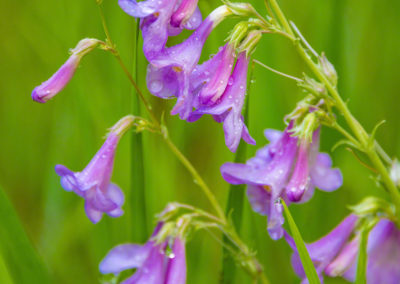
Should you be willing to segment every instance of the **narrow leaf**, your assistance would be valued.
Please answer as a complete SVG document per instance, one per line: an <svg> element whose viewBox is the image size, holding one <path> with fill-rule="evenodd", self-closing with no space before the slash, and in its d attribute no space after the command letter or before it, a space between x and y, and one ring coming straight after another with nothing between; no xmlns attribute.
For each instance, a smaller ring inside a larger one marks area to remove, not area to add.
<svg viewBox="0 0 400 284"><path fill-rule="evenodd" d="M304 269L305 273L310 284L320 284L320 280L316 271L313 263L309 255L305 244L300 233L296 224L287 206L283 200L281 200L284 208L285 213L293 238L295 242L298 253Z"/></svg>
<svg viewBox="0 0 400 284"><path fill-rule="evenodd" d="M144 170L143 143L143 133L133 133L131 139L131 178L130 201L130 218L128 218L128 226L132 229L133 241L137 242L141 242L145 241L147 234L146 209ZM138 81L139 69L138 54L140 46L139 41L140 41L139 32L140 34L139 25L139 21L136 21L136 27L135 46L134 53L133 68L132 73L137 83ZM133 100L132 111L133 115L141 116L141 110L140 106L141 102L139 99L138 94L133 89L132 100ZM140 227L140 230L136 229Z"/></svg>
<svg viewBox="0 0 400 284"><path fill-rule="evenodd" d="M41 283L41 284L50 283L47 270L39 256L35 250L26 234L17 214L7 197L4 191L0 187L0 252L5 265L14 283L22 284Z"/></svg>
<svg viewBox="0 0 400 284"><path fill-rule="evenodd" d="M365 284L366 282L366 278L367 258L367 246L368 234L368 230L365 229L361 231L360 236L360 240L358 258L357 266L356 279L356 284Z"/></svg>

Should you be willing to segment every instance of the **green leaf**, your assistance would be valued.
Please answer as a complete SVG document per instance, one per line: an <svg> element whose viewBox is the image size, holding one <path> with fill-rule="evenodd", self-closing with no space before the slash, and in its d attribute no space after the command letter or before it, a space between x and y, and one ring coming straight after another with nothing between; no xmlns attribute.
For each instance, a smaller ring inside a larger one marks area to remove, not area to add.
<svg viewBox="0 0 400 284"><path fill-rule="evenodd" d="M320 280L316 271L313 263L309 255L306 247L301 235L289 210L287 206L283 200L281 200L284 208L285 213L293 238L295 242L298 253L304 269L305 273L310 284L320 284Z"/></svg>
<svg viewBox="0 0 400 284"><path fill-rule="evenodd" d="M5 265L14 283L23 284L42 283L40 284L50 283L47 269L32 245L11 203L8 199L4 191L0 187L0 252Z"/></svg>

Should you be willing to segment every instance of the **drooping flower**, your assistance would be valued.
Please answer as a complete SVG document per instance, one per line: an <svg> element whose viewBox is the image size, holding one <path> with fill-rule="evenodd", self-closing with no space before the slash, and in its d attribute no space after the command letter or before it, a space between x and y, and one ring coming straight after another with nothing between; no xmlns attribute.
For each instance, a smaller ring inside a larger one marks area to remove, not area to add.
<svg viewBox="0 0 400 284"><path fill-rule="evenodd" d="M199 60L204 43L211 31L227 16L231 13L226 6L220 6L211 13L193 33L190 37L180 44L164 49L149 60L150 62L147 72L147 85L151 93L156 96L163 98L168 98L177 97L177 102L171 113L174 114L179 114L181 119L187 119L193 108L195 95L191 91L191 86L190 78Z"/></svg>
<svg viewBox="0 0 400 284"><path fill-rule="evenodd" d="M104 144L92 159L82 172L74 172L62 165L56 165L55 170L57 174L61 177L61 185L65 190L74 192L85 199L85 210L88 217L94 224L101 220L103 213L107 213L110 217L120 217L123 213L121 207L124 202L124 196L120 188L115 184L110 182L112 174L115 153L118 142L122 136L132 125L134 118L133 116L126 116L120 120L112 127Z"/></svg>
<svg viewBox="0 0 400 284"><path fill-rule="evenodd" d="M194 111L188 121L193 121L198 119L204 114L212 114L217 122L223 122L225 137L225 141L228 148L233 152L235 152L242 137L248 144L255 144L254 139L249 135L248 130L244 123L243 117L241 113L246 93L247 74L248 64L249 62L244 51L239 55L234 69L229 79L216 73L217 77L221 81L214 82L215 80L209 83L199 94L203 103L209 103L209 106L201 106L195 111ZM222 84L226 81L227 85L223 93L219 92L218 84ZM231 64L231 60L227 62Z"/></svg>
<svg viewBox="0 0 400 284"><path fill-rule="evenodd" d="M168 36L178 34L183 28L188 29L196 29L200 24L202 20L201 14L197 7L198 0L150 0L138 2L135 0L118 0L120 7L128 14L137 18L141 18L141 22L140 26L142 31L143 39L143 48L145 56L149 61L164 48L168 38Z"/></svg>
<svg viewBox="0 0 400 284"><path fill-rule="evenodd" d="M66 86L73 76L83 56L93 50L99 43L98 39L93 39L85 38L80 41L75 48L71 50L71 54L67 61L60 67L58 71L51 76L48 80L44 82L40 85L34 88L32 95L32 99L37 102L42 103L46 102L52 98L58 93Z"/></svg>
<svg viewBox="0 0 400 284"><path fill-rule="evenodd" d="M128 269L137 268L136 272L131 276L122 282L122 284L186 284L186 266L185 245L183 239L178 236L173 238L168 238L160 243L157 243L152 237L144 245L130 244L125 244L117 246L110 251L102 261L99 267L101 273L106 274L110 273L117 274L124 270ZM153 234L153 238L162 227L162 223L159 223ZM167 249L169 244L172 244L170 250Z"/></svg>
<svg viewBox="0 0 400 284"><path fill-rule="evenodd" d="M333 230L328 235L313 243L306 245L311 258L315 265L318 274L322 278L324 274L331 277L336 277L341 276L351 282L355 281L357 265L357 260L359 248L359 232L355 231L355 227L357 220L356 215L351 215L346 218ZM400 283L400 272L399 268L400 258L400 231L393 222L386 219L381 219L370 232L368 237L367 254L367 284L395 284ZM296 273L302 278L304 283L308 283L293 241L289 235L285 234L286 239L295 252L292 257L292 264Z"/></svg>
<svg viewBox="0 0 400 284"><path fill-rule="evenodd" d="M225 163L221 168L221 172L224 179L231 184L248 184L247 195L254 211L262 215L268 215L268 228L271 238L278 239L282 237L283 233L282 225L283 223L282 208L280 204L275 201L281 197L288 205L292 202L306 202L312 197L315 187L325 191L332 191L340 187L342 183L342 176L340 170L331 168L332 162L328 154L324 153L319 153L319 130L315 131L312 142L301 141L299 146L299 138L291 136L291 132L293 128L293 122L290 122L288 126L283 133L275 130L265 130L265 137L270 140L270 144L257 151L256 156L245 163L247 164Z"/></svg>

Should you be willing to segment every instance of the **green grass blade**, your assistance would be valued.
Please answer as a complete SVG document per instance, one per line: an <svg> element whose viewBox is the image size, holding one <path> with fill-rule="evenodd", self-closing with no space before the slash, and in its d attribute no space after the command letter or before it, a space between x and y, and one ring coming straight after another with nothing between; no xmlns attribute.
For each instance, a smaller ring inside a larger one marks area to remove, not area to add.
<svg viewBox="0 0 400 284"><path fill-rule="evenodd" d="M146 240L147 236L146 207L144 171L143 140L143 133L133 133L131 139L131 179L130 202L130 210L131 218L127 219L133 221L128 225L131 230L134 242L142 242ZM139 68L138 59L138 53L141 52L139 43L140 39L139 21L136 21L136 25L135 46L132 73L137 83L138 81ZM141 102L135 90L133 90L132 98L133 102L132 109L133 115L140 116L141 114ZM136 229L140 227L140 230Z"/></svg>
<svg viewBox="0 0 400 284"><path fill-rule="evenodd" d="M282 199L282 202L287 220L294 240L296 245L297 250L303 266L305 273L310 284L320 284L320 280L316 271L313 263L309 255L306 247L301 235L295 222L287 206Z"/></svg>
<svg viewBox="0 0 400 284"><path fill-rule="evenodd" d="M22 284L41 283L41 284L50 283L47 270L39 256L33 247L11 203L8 199L4 191L0 188L0 251L5 265L14 283Z"/></svg>
<svg viewBox="0 0 400 284"><path fill-rule="evenodd" d="M360 236L360 240L358 258L357 266L356 279L356 284L364 284L366 283L367 263L367 251L368 235L370 231L369 229L365 228L361 231Z"/></svg>

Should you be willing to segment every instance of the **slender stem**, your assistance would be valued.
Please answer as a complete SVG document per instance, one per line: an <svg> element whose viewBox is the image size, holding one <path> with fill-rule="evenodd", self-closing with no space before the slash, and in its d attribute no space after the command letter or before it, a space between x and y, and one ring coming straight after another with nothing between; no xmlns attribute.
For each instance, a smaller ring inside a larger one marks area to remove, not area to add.
<svg viewBox="0 0 400 284"><path fill-rule="evenodd" d="M198 184L202 189L204 193L214 208L218 215L218 217L226 223L226 218L223 211L220 206L215 197L208 186L201 177L197 171L187 158L185 157L167 135L165 135L164 138L165 141L168 146L175 155L182 163L192 175L196 184Z"/></svg>
<svg viewBox="0 0 400 284"><path fill-rule="evenodd" d="M344 117L347 123L363 148L364 148L366 154L380 175L382 180L389 192L396 207L398 216L400 217L400 193L394 183L391 179L387 170L376 151L375 146L371 147L369 146L370 138L366 131L357 120L356 120L339 94L337 90L309 56L299 41L294 38L293 42L300 55L319 80L325 85L335 101L336 101L336 106L339 111ZM270 0L272 8L273 8L279 20L282 24L287 33L294 37L294 34L285 16L282 12L276 0Z"/></svg>
<svg viewBox="0 0 400 284"><path fill-rule="evenodd" d="M270 71L287 78L294 80L298 82L303 82L303 80L294 76L290 75L287 74L279 71L270 67L259 61L255 59L253 59L254 62Z"/></svg>

